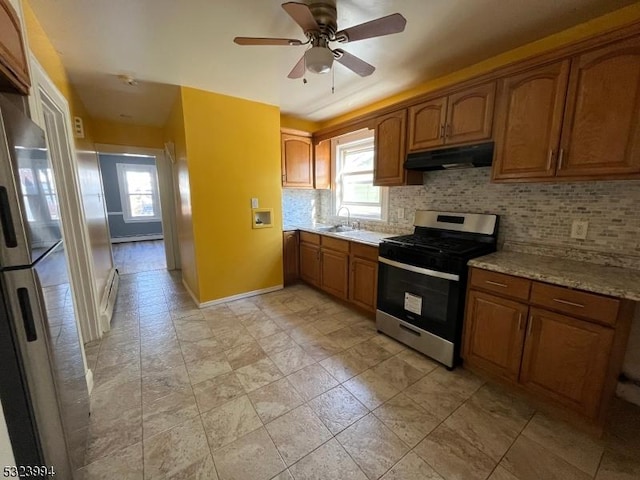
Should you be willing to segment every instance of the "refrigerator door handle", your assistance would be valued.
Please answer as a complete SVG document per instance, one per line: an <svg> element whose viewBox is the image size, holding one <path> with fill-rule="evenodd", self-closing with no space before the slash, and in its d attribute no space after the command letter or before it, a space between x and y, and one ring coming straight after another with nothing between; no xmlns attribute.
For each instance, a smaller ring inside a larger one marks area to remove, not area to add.
<svg viewBox="0 0 640 480"><path fill-rule="evenodd" d="M24 327L26 338L28 342L32 342L38 339L36 327L30 300L29 293L27 288L18 288L17 291L18 299Z"/></svg>
<svg viewBox="0 0 640 480"><path fill-rule="evenodd" d="M17 247L17 239L12 217L8 193L6 188L0 185L0 221L2 228L5 244L7 248L13 248Z"/></svg>

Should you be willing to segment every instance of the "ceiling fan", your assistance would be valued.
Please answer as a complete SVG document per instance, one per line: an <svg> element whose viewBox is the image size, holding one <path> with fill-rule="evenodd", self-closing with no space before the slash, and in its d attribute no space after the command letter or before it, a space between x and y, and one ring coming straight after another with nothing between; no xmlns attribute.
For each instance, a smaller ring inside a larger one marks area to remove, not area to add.
<svg viewBox="0 0 640 480"><path fill-rule="evenodd" d="M297 46L310 45L302 57L289 73L288 78L294 79L303 77L305 68L314 73L328 73L331 69L334 60L363 77L370 75L375 71L375 67L355 56L339 48L332 49L329 45L330 42L346 43L381 36L402 32L406 24L406 20L399 12L342 30L338 30L337 23L337 11L335 5L328 3L314 3L310 5L296 2L287 2L281 6L301 28L307 38L306 43L296 39L241 37L235 37L234 42L239 45L282 46Z"/></svg>

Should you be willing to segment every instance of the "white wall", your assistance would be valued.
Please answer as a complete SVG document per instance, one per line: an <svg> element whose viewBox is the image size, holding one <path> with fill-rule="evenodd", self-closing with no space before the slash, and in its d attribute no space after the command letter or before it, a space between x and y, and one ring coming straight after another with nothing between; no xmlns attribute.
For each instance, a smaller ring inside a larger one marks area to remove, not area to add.
<svg viewBox="0 0 640 480"><path fill-rule="evenodd" d="M3 412L1 402L0 405L0 466L8 466L15 465L15 462L12 449L10 442Z"/></svg>

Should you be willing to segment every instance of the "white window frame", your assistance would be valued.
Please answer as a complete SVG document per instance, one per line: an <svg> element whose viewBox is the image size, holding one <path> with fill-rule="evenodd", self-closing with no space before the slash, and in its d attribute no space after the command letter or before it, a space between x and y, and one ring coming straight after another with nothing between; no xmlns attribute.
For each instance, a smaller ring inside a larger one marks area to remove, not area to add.
<svg viewBox="0 0 640 480"><path fill-rule="evenodd" d="M331 140L332 158L332 168L335 173L333 181L334 187L332 191L332 215L336 216L338 210L343 206L349 208L350 203L346 202L346 204L341 201L342 187L341 156L342 152L350 147L357 148L364 146L369 146L375 150L374 131L372 130L364 129L337 137ZM380 217L376 216L366 215L351 213L351 219L370 221L388 221L389 191L388 187L380 187L380 199L381 213Z"/></svg>
<svg viewBox="0 0 640 480"><path fill-rule="evenodd" d="M162 217L160 205L160 198L158 186L157 173L156 165L121 163L116 163L117 172L121 203L122 207L123 219L125 223L137 223L158 222L162 221ZM152 180L152 201L155 216L134 217L131 212L129 201L130 194L127 188L126 173L128 171L150 172Z"/></svg>

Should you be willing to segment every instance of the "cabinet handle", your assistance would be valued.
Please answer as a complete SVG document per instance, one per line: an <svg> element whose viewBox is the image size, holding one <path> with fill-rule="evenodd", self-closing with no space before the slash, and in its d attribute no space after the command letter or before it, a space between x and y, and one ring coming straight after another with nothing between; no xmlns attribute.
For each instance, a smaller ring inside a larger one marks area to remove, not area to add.
<svg viewBox="0 0 640 480"><path fill-rule="evenodd" d="M440 138L444 138L445 136L445 126L446 125L442 124L440 130Z"/></svg>
<svg viewBox="0 0 640 480"><path fill-rule="evenodd" d="M508 286L508 285L501 283L487 280L484 282L490 285L496 286L504 288L507 288Z"/></svg>
<svg viewBox="0 0 640 480"><path fill-rule="evenodd" d="M520 331L522 327L522 312L520 312L518 318L518 331Z"/></svg>
<svg viewBox="0 0 640 480"><path fill-rule="evenodd" d="M551 168L552 163L554 154L554 150L552 147L549 151L547 165L547 170L550 170Z"/></svg>
<svg viewBox="0 0 640 480"><path fill-rule="evenodd" d="M553 301L562 304L572 306L580 308L585 308L585 305L577 303L560 299L554 298Z"/></svg>
<svg viewBox="0 0 640 480"><path fill-rule="evenodd" d="M530 316L529 319L527 330L527 336L530 337L531 335L533 320L533 316Z"/></svg>
<svg viewBox="0 0 640 480"><path fill-rule="evenodd" d="M564 157L564 149L562 148L561 147L559 151L558 166L558 170L561 170L562 168L563 161Z"/></svg>

